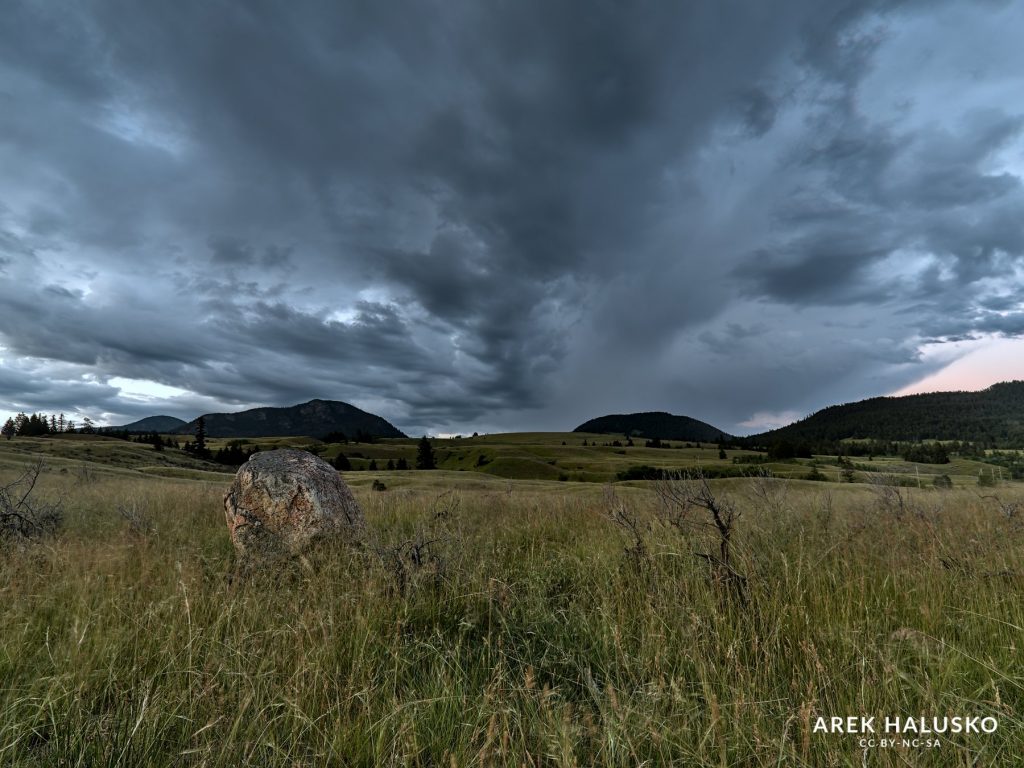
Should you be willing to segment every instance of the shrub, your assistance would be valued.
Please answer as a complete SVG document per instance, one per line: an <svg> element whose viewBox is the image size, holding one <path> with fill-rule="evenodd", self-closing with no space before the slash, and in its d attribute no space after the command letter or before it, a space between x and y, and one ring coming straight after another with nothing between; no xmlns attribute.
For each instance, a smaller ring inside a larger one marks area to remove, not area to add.
<svg viewBox="0 0 1024 768"><path fill-rule="evenodd" d="M38 480L44 467L43 461L37 461L16 480L0 488L0 544L16 541L23 541L53 534L59 529L63 519L62 501L48 502L40 501L35 495Z"/></svg>
<svg viewBox="0 0 1024 768"><path fill-rule="evenodd" d="M805 480L816 481L824 481L828 478L820 471L819 466L815 463L811 463L810 470L805 476Z"/></svg>
<svg viewBox="0 0 1024 768"><path fill-rule="evenodd" d="M663 478L668 472L663 469L654 467L647 465L638 465L618 472L616 476L618 480L622 481L639 480L655 480Z"/></svg>
<svg viewBox="0 0 1024 768"><path fill-rule="evenodd" d="M711 487L705 474L699 470L695 472L665 473L664 477L656 482L654 489L659 501L659 515L664 523L683 532L689 532L711 529L716 535L717 551L701 552L695 550L694 555L706 561L710 570L711 581L724 588L726 594L743 606L747 605L747 578L736 570L733 564L732 543L739 512L733 500L724 494L716 494ZM703 509L704 515L698 514Z"/></svg>

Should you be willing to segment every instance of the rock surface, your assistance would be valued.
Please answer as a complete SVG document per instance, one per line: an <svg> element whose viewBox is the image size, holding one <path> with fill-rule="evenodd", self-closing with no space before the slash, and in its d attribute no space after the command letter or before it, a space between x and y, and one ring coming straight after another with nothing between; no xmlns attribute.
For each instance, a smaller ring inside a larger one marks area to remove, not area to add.
<svg viewBox="0 0 1024 768"><path fill-rule="evenodd" d="M224 496L226 519L232 541L239 555L245 557L298 555L320 540L338 539L346 543L361 542L366 532L365 518L352 493L337 471L319 457L301 450L281 449L256 453L239 468L231 488Z"/></svg>

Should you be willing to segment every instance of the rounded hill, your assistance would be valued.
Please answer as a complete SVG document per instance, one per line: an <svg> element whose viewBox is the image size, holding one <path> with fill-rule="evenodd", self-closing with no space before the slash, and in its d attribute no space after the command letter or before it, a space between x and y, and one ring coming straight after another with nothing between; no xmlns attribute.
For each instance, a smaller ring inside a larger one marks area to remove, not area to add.
<svg viewBox="0 0 1024 768"><path fill-rule="evenodd" d="M670 414L666 412L643 412L641 413L608 415L592 419L577 427L572 431L606 434L617 434L651 439L676 440L695 442L717 442L731 439L730 435L712 425L690 417Z"/></svg>

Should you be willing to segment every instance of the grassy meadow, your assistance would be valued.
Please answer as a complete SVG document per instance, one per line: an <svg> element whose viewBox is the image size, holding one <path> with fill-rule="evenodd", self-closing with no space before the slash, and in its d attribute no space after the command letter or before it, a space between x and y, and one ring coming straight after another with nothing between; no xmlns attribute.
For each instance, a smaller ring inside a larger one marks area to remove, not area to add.
<svg viewBox="0 0 1024 768"><path fill-rule="evenodd" d="M1024 749L1024 484L977 487L977 461L931 467L875 457L886 473L923 479L919 488L804 480L806 461L771 467L783 479L735 478L710 481L715 500L736 506L729 567L745 580L741 597L704 556L719 553L720 534L703 508L674 517L649 481L606 484L628 466L735 466L714 447L657 449L581 445L611 437L553 433L436 440L440 471L345 472L375 534L363 550L322 550L290 568L238 579L221 503L232 475L179 453L100 438L0 441L0 484L10 482L40 456L46 462L37 497L63 500L65 522L57 537L0 547L0 765L29 766L792 766L1019 765ZM942 735L939 747L859 748L856 736L813 732L817 716L996 716L1000 727L992 734ZM334 447L296 438L257 442L363 454L363 461L415 456L415 440ZM930 474L950 474L953 490L931 488ZM827 456L817 461L827 479L838 477Z"/></svg>

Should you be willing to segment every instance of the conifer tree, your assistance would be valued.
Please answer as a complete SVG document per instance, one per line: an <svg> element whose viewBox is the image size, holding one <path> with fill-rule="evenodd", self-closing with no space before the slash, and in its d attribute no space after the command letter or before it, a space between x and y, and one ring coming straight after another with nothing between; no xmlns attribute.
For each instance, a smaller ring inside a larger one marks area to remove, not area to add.
<svg viewBox="0 0 1024 768"><path fill-rule="evenodd" d="M425 435L419 441L417 449L416 468L422 470L431 470L436 468L435 458L431 443Z"/></svg>
<svg viewBox="0 0 1024 768"><path fill-rule="evenodd" d="M206 445L206 439L205 418L200 416L197 421L195 432L196 438L193 449L193 453L198 457L204 459L210 458L210 452Z"/></svg>

